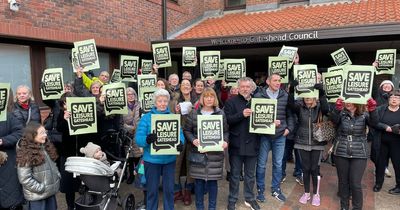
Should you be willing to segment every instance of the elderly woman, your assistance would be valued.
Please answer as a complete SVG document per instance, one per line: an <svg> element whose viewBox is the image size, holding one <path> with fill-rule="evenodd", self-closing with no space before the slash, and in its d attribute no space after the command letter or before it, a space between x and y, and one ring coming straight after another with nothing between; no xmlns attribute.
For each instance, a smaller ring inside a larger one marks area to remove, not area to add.
<svg viewBox="0 0 400 210"><path fill-rule="evenodd" d="M98 80L91 81L88 89L85 88L83 80L83 74L84 76L83 70L82 68L78 68L76 74L76 76L74 84L74 94L79 97L88 97L93 96L97 98L99 98L101 93L101 90L103 83Z"/></svg>
<svg viewBox="0 0 400 210"><path fill-rule="evenodd" d="M132 153L131 151L130 156L128 159L128 166L129 176L126 183L131 184L134 180L134 175L133 173L135 165L137 165L140 158L142 154L142 149L138 147L134 138L134 136L136 132L137 125L139 121L140 117L140 104L138 101L137 93L136 92L133 88L129 87L126 90L127 95L128 109L128 114L123 117L124 124L124 128L132 139Z"/></svg>
<svg viewBox="0 0 400 210"><path fill-rule="evenodd" d="M144 160L147 195L146 204L146 209L151 210L158 210L158 190L161 176L162 176L163 190L163 204L164 210L170 210L174 209L174 200L173 196L175 167L176 155L150 155L150 145L157 140L157 135L151 132L151 118L153 114L169 114L171 113L168 107L170 96L167 90L159 89L154 94L154 101L155 105L150 112L144 115L139 122L136 133L136 141L139 146L144 148L143 160ZM180 134L181 141L177 151L181 150L184 143L184 137L181 129Z"/></svg>
<svg viewBox="0 0 400 210"><path fill-rule="evenodd" d="M375 149L376 171L375 176L376 180L373 189L374 192L377 192L381 190L383 182L384 182L385 168L387 165L390 157L392 161L395 172L396 182L396 186L388 191L391 194L400 195L400 152L399 154L400 146L399 136L400 122L400 93L397 89L397 91L393 91L389 94L389 98L388 105L379 106L377 110L379 118L379 123L376 125L374 135L375 133L374 140L375 147L372 147Z"/></svg>
<svg viewBox="0 0 400 210"><path fill-rule="evenodd" d="M38 106L34 101L31 90L28 86L24 85L19 85L16 90L16 94L14 106L13 113L18 120L23 123L24 127L25 126L31 121L32 121L40 123L41 122L41 118L40 111Z"/></svg>
<svg viewBox="0 0 400 210"><path fill-rule="evenodd" d="M338 99L335 106L335 110L331 112L331 116L332 122L337 126L337 135L334 141L333 154L334 152L339 185L339 192L341 209L349 209L350 191L352 196L352 207L356 210L362 209L363 203L363 195L361 181L366 167L368 154L367 147L368 144L366 134L367 126L372 126L378 124L378 118L376 110L376 103L373 99L369 99L367 103L367 113L364 109L364 105L349 103L344 103L342 99Z"/></svg>
<svg viewBox="0 0 400 210"><path fill-rule="evenodd" d="M212 152L200 153L198 149L200 140L197 135L198 115L222 115L223 119L223 132L224 142L222 148L225 149L228 145L229 131L228 126L224 112L220 109L219 109L217 96L215 92L212 88L206 88L199 98L200 108L191 112L188 117L188 119L184 129L185 138L193 144L190 153L194 153L198 155L203 155L206 159L206 164L202 165L198 163L190 163L190 176L195 179L195 186L196 208L198 210L204 210L204 199L205 189L208 188L209 198L208 210L215 210L217 205L217 200L218 186L217 181L222 179L223 170L224 152Z"/></svg>

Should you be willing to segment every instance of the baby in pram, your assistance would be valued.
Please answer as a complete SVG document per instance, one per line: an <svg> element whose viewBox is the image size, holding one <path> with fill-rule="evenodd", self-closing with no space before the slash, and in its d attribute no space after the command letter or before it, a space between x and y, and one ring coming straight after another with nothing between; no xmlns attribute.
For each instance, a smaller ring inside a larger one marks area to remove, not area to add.
<svg viewBox="0 0 400 210"><path fill-rule="evenodd" d="M110 166L110 163L108 162L106 154L102 151L100 146L91 142L87 142L89 143L84 147L80 148L80 152L85 155L85 157L89 158L93 158L99 160L108 166Z"/></svg>

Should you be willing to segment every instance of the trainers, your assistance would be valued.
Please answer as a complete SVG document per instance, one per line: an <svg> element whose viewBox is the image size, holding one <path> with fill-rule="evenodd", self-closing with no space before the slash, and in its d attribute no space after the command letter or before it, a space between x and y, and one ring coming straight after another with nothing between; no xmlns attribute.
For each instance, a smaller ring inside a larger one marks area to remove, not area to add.
<svg viewBox="0 0 400 210"><path fill-rule="evenodd" d="M227 210L235 210L235 204L237 203L233 202L229 202L227 208Z"/></svg>
<svg viewBox="0 0 400 210"><path fill-rule="evenodd" d="M272 196L276 198L278 200L282 202L285 202L286 200L286 198L281 191L282 190L276 190L278 191L273 191L272 194Z"/></svg>
<svg viewBox="0 0 400 210"><path fill-rule="evenodd" d="M282 176L281 183L281 184L284 183L285 179L286 181L286 176Z"/></svg>
<svg viewBox="0 0 400 210"><path fill-rule="evenodd" d="M320 206L320 195L318 194L314 194L313 196L312 203L310 203L314 206Z"/></svg>
<svg viewBox="0 0 400 210"><path fill-rule="evenodd" d="M250 201L246 201L244 202L247 207L250 207L251 210L260 210L260 205L259 207L258 203L254 200Z"/></svg>
<svg viewBox="0 0 400 210"><path fill-rule="evenodd" d="M392 176L391 172L387 169L389 168L386 168L385 171L385 176L389 178Z"/></svg>
<svg viewBox="0 0 400 210"><path fill-rule="evenodd" d="M304 193L299 200L300 203L305 204L311 199L310 193Z"/></svg>
<svg viewBox="0 0 400 210"><path fill-rule="evenodd" d="M298 176L297 178L296 176L296 181L299 185L303 186L304 185L303 178L302 176Z"/></svg>

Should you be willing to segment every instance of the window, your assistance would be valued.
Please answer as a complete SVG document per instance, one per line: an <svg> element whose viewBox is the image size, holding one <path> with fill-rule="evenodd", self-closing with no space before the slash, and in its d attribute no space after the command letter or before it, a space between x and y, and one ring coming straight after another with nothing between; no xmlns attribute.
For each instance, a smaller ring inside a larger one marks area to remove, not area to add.
<svg viewBox="0 0 400 210"><path fill-rule="evenodd" d="M30 54L30 50L29 46L16 45L8 44L0 44L0 83L10 83L14 93L16 91L16 87L20 85L26 85L32 88L31 71Z"/></svg>
<svg viewBox="0 0 400 210"><path fill-rule="evenodd" d="M240 9L244 9L246 6L246 0L225 0L225 9L229 10Z"/></svg>
<svg viewBox="0 0 400 210"><path fill-rule="evenodd" d="M303 2L307 2L310 0L281 0L278 2L282 4L287 3L292 3Z"/></svg>
<svg viewBox="0 0 400 210"><path fill-rule="evenodd" d="M69 58L71 51L70 49L51 48L47 48L45 49L46 53L46 68L63 68L63 76L64 82L71 81L73 81L75 77L73 71L71 62ZM98 52L98 54L100 65L100 69L93 70L95 76L99 75L101 71L109 71L109 55L108 53L104 53Z"/></svg>

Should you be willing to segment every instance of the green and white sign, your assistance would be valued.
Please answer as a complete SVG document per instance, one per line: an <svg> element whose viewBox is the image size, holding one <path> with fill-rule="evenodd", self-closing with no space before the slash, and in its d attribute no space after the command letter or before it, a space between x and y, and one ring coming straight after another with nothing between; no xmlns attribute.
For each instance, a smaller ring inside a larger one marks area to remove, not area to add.
<svg viewBox="0 0 400 210"><path fill-rule="evenodd" d="M289 81L289 70L288 72L289 61L287 57L281 57L272 56L268 57L268 63L269 75L273 74L277 74L281 76L281 82L284 83L288 83Z"/></svg>
<svg viewBox="0 0 400 210"><path fill-rule="evenodd" d="M145 87L139 89L139 100L141 104L141 109L142 107L143 112L147 113L148 112L153 108L154 104L154 92L158 89L155 87Z"/></svg>
<svg viewBox="0 0 400 210"><path fill-rule="evenodd" d="M154 59L154 63L158 65L160 69L161 68L170 67L172 66L170 50L169 43L161 43L157 44L152 44L153 55Z"/></svg>
<svg viewBox="0 0 400 210"><path fill-rule="evenodd" d="M340 71L336 71L324 73L322 73L324 87L326 95L328 102L334 103L340 97L342 89L343 83L343 72L341 69Z"/></svg>
<svg viewBox="0 0 400 210"><path fill-rule="evenodd" d="M112 83L103 86L103 91L106 95L104 104L105 114L106 116L114 114L120 114L124 115L128 114L127 103L126 88L125 83Z"/></svg>
<svg viewBox="0 0 400 210"><path fill-rule="evenodd" d="M317 82L317 65L309 64L307 65L294 65L294 79L298 81L298 85L295 89L295 98L301 97L302 98L309 97L313 97L318 98L319 91L314 88L314 86Z"/></svg>
<svg viewBox="0 0 400 210"><path fill-rule="evenodd" d="M69 133L71 135L75 135L91 133L97 133L97 128L96 105L96 101L95 97L67 97L66 100L67 105L67 109L71 114L69 120L68 119Z"/></svg>
<svg viewBox="0 0 400 210"><path fill-rule="evenodd" d="M10 94L10 83L0 83L0 122L2 121L6 121L7 119L7 115L8 101Z"/></svg>
<svg viewBox="0 0 400 210"><path fill-rule="evenodd" d="M139 61L139 57L136 56L122 55L120 57L120 63L121 77L122 81L135 82L136 82L138 69Z"/></svg>
<svg viewBox="0 0 400 210"><path fill-rule="evenodd" d="M157 140L151 144L150 155L178 155L181 153L177 149L177 147L180 143L180 114L151 114L151 131L157 135Z"/></svg>
<svg viewBox="0 0 400 210"><path fill-rule="evenodd" d="M40 89L41 91L42 99L45 100L56 99L60 99L61 96L64 92L63 76L63 72L62 68L52 68L50 69L45 69L43 74L42 77L41 84L42 84Z"/></svg>
<svg viewBox="0 0 400 210"><path fill-rule="evenodd" d="M73 70L73 72L77 72L77 70L80 66L79 60L78 57L78 52L76 48L72 48L71 51L71 62ZM89 70L83 69L83 71L87 71Z"/></svg>
<svg viewBox="0 0 400 210"><path fill-rule="evenodd" d="M74 42L74 46L77 52L77 56L79 64L79 66L83 67L85 71L89 70L98 69L100 68L99 60L96 47L95 41L94 39L91 39L82 41L76 42Z"/></svg>
<svg viewBox="0 0 400 210"><path fill-rule="evenodd" d="M197 62L196 53L196 47L183 47L182 50L182 66L189 67L195 67Z"/></svg>
<svg viewBox="0 0 400 210"><path fill-rule="evenodd" d="M155 88L156 86L157 79L156 75L138 75L138 84L137 82L138 88L138 92L139 92L144 88Z"/></svg>
<svg viewBox="0 0 400 210"><path fill-rule="evenodd" d="M220 51L200 51L200 66L201 78L202 80L215 79L218 77L220 61Z"/></svg>
<svg viewBox="0 0 400 210"><path fill-rule="evenodd" d="M246 60L244 59L224 59L225 77L226 85L229 86L236 86L236 83L238 79L246 76Z"/></svg>
<svg viewBox="0 0 400 210"><path fill-rule="evenodd" d="M343 66L332 66L334 67L327 68L327 72L332 73L338 71L342 72L343 74Z"/></svg>
<svg viewBox="0 0 400 210"><path fill-rule="evenodd" d="M375 61L376 60L378 64L378 65L376 68L376 73L377 75L384 74L389 74L393 75L395 74L396 58L396 49L380 49L382 50L377 50L376 57Z"/></svg>
<svg viewBox="0 0 400 210"><path fill-rule="evenodd" d="M198 149L200 152L219 151L223 151L223 144L224 140L223 135L223 120L222 115L198 115L197 124L197 132L199 141L199 145Z"/></svg>
<svg viewBox="0 0 400 210"><path fill-rule="evenodd" d="M334 61L337 66L349 65L353 64L352 63L347 53L344 48L342 48L332 53L331 54L332 57Z"/></svg>
<svg viewBox="0 0 400 210"><path fill-rule="evenodd" d="M147 75L152 73L153 63L153 61L152 60L148 60L142 59L141 62L141 74L143 75Z"/></svg>
<svg viewBox="0 0 400 210"><path fill-rule="evenodd" d="M284 57L288 58L289 62L288 68L289 70L292 66L298 50L298 48L296 47L287 46L283 45L278 55L278 57Z"/></svg>
<svg viewBox="0 0 400 210"><path fill-rule="evenodd" d="M375 68L374 66L350 65L344 66L344 71L343 78L344 78L342 91L341 96L344 100L344 102L350 103L361 104L366 104L368 99L371 98L372 87L374 78Z"/></svg>
<svg viewBox="0 0 400 210"><path fill-rule="evenodd" d="M275 123L277 110L277 99L254 98L252 98L251 101L251 107L252 113L250 116L250 125L249 132L252 133L265 134L269 134L274 135L276 127Z"/></svg>
<svg viewBox="0 0 400 210"><path fill-rule="evenodd" d="M111 77L111 83L114 83L121 82L121 70L119 69L114 69L114 70Z"/></svg>
<svg viewBox="0 0 400 210"><path fill-rule="evenodd" d="M216 80L225 80L225 70L224 59L220 59L220 65L218 74L217 78L214 79Z"/></svg>

